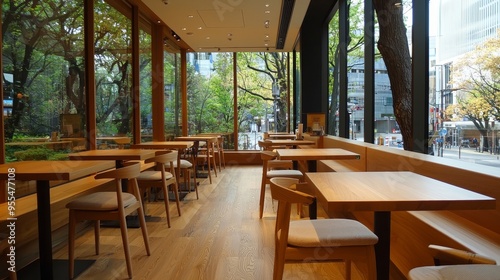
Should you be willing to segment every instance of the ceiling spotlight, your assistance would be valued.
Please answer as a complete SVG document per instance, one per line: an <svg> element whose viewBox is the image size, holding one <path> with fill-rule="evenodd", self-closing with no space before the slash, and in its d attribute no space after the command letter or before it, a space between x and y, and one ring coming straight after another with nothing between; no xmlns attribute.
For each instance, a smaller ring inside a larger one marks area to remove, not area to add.
<svg viewBox="0 0 500 280"><path fill-rule="evenodd" d="M181 41L181 39L179 35L178 35L173 31L172 30L171 34L174 38L176 41Z"/></svg>
<svg viewBox="0 0 500 280"><path fill-rule="evenodd" d="M270 22L271 21L267 20L264 22L264 27L267 28L269 28Z"/></svg>

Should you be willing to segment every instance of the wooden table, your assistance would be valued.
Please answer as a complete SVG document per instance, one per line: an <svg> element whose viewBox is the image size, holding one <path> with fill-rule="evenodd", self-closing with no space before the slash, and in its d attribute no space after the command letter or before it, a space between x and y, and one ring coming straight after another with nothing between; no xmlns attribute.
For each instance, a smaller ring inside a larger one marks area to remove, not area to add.
<svg viewBox="0 0 500 280"><path fill-rule="evenodd" d="M380 239L376 246L377 268L377 280L389 279L391 211L454 210L468 210L493 209L497 206L495 199L430 178L415 173L402 171L402 172L395 171L393 172L333 172L305 173L306 180L315 190L318 201L328 214L340 211L374 211L374 232Z"/></svg>
<svg viewBox="0 0 500 280"><path fill-rule="evenodd" d="M283 133L277 133L279 134L273 133L268 133L269 139L287 139L294 140L296 139L296 135L295 134ZM268 140L267 138L266 140Z"/></svg>
<svg viewBox="0 0 500 280"><path fill-rule="evenodd" d="M267 139L266 142L270 142L274 145L272 146L291 146L294 148L295 148L299 145L315 145L316 143L315 141L309 140L304 140L286 139Z"/></svg>
<svg viewBox="0 0 500 280"><path fill-rule="evenodd" d="M194 143L193 141L152 141L150 142L145 142L137 144L133 144L132 143L131 148L136 149L185 149L192 147Z"/></svg>
<svg viewBox="0 0 500 280"><path fill-rule="evenodd" d="M135 149L112 149L108 150L91 150L68 154L69 159L74 160L114 160L117 168L123 167L123 161L134 160L144 160L155 156L155 150Z"/></svg>
<svg viewBox="0 0 500 280"><path fill-rule="evenodd" d="M40 272L44 279L53 279L54 273L52 254L51 219L50 198L50 180L72 180L90 175L114 167L113 161L21 161L0 165L0 180L9 180L9 174L14 174L16 180L25 181L36 180L37 207L38 219L39 250L40 262Z"/></svg>
<svg viewBox="0 0 500 280"><path fill-rule="evenodd" d="M337 160L348 159L359 159L360 155L347 150L342 149L338 148L311 148L309 149L277 149L276 151L279 159L287 160L300 161L307 161L308 171L311 172L316 172L316 161L319 160L333 159Z"/></svg>

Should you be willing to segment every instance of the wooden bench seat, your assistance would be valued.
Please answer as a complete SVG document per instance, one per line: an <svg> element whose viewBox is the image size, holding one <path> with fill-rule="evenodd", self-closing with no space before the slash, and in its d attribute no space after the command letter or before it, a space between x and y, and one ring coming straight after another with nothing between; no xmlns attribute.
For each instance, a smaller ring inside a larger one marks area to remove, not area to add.
<svg viewBox="0 0 500 280"><path fill-rule="evenodd" d="M448 237L452 240L460 244L461 249L465 249L495 259L497 263L500 263L500 234L480 226L450 211L411 211L410 214L422 222L430 226L435 230Z"/></svg>
<svg viewBox="0 0 500 280"><path fill-rule="evenodd" d="M359 166L353 165L350 160L320 160L317 167L319 172L355 172L364 171L359 168Z"/></svg>

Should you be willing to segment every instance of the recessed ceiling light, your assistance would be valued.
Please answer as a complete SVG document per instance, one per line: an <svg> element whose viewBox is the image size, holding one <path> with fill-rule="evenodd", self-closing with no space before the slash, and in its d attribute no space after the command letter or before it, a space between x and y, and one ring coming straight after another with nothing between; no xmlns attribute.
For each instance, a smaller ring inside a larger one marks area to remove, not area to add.
<svg viewBox="0 0 500 280"><path fill-rule="evenodd" d="M270 5L271 4L265 4L265 6L267 9Z"/></svg>
<svg viewBox="0 0 500 280"><path fill-rule="evenodd" d="M208 40L211 38L208 36L205 38Z"/></svg>
<svg viewBox="0 0 500 280"><path fill-rule="evenodd" d="M182 30L185 31L188 29L185 27L183 27Z"/></svg>
<svg viewBox="0 0 500 280"><path fill-rule="evenodd" d="M234 35L232 33L228 33L227 36L230 37Z"/></svg>
<svg viewBox="0 0 500 280"><path fill-rule="evenodd" d="M264 23L264 27L267 28L269 28L270 24L270 21L268 20L267 19Z"/></svg>
<svg viewBox="0 0 500 280"><path fill-rule="evenodd" d="M201 30L202 29L201 25L199 28L198 26L198 30Z"/></svg>
<svg viewBox="0 0 500 280"><path fill-rule="evenodd" d="M192 15L188 15L188 18L194 18L194 16Z"/></svg>
<svg viewBox="0 0 500 280"><path fill-rule="evenodd" d="M271 11L267 10L266 9L265 14L270 14L270 12Z"/></svg>

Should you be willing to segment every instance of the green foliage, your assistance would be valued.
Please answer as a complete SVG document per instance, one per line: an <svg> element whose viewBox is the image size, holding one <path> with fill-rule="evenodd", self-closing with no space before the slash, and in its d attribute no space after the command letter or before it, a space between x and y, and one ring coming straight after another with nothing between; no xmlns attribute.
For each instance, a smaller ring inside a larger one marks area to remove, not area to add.
<svg viewBox="0 0 500 280"><path fill-rule="evenodd" d="M500 30L498 36L478 45L474 50L466 54L458 60L452 66L452 84L461 90L461 94L457 94L458 105L454 107L454 114L459 118L466 118L474 122L477 128L484 133L488 130L490 120L500 120L500 66Z"/></svg>
<svg viewBox="0 0 500 280"><path fill-rule="evenodd" d="M42 148L33 148L25 150L14 152L14 154L15 158L19 161L40 160L68 160L67 153L65 153L57 152L50 149Z"/></svg>

